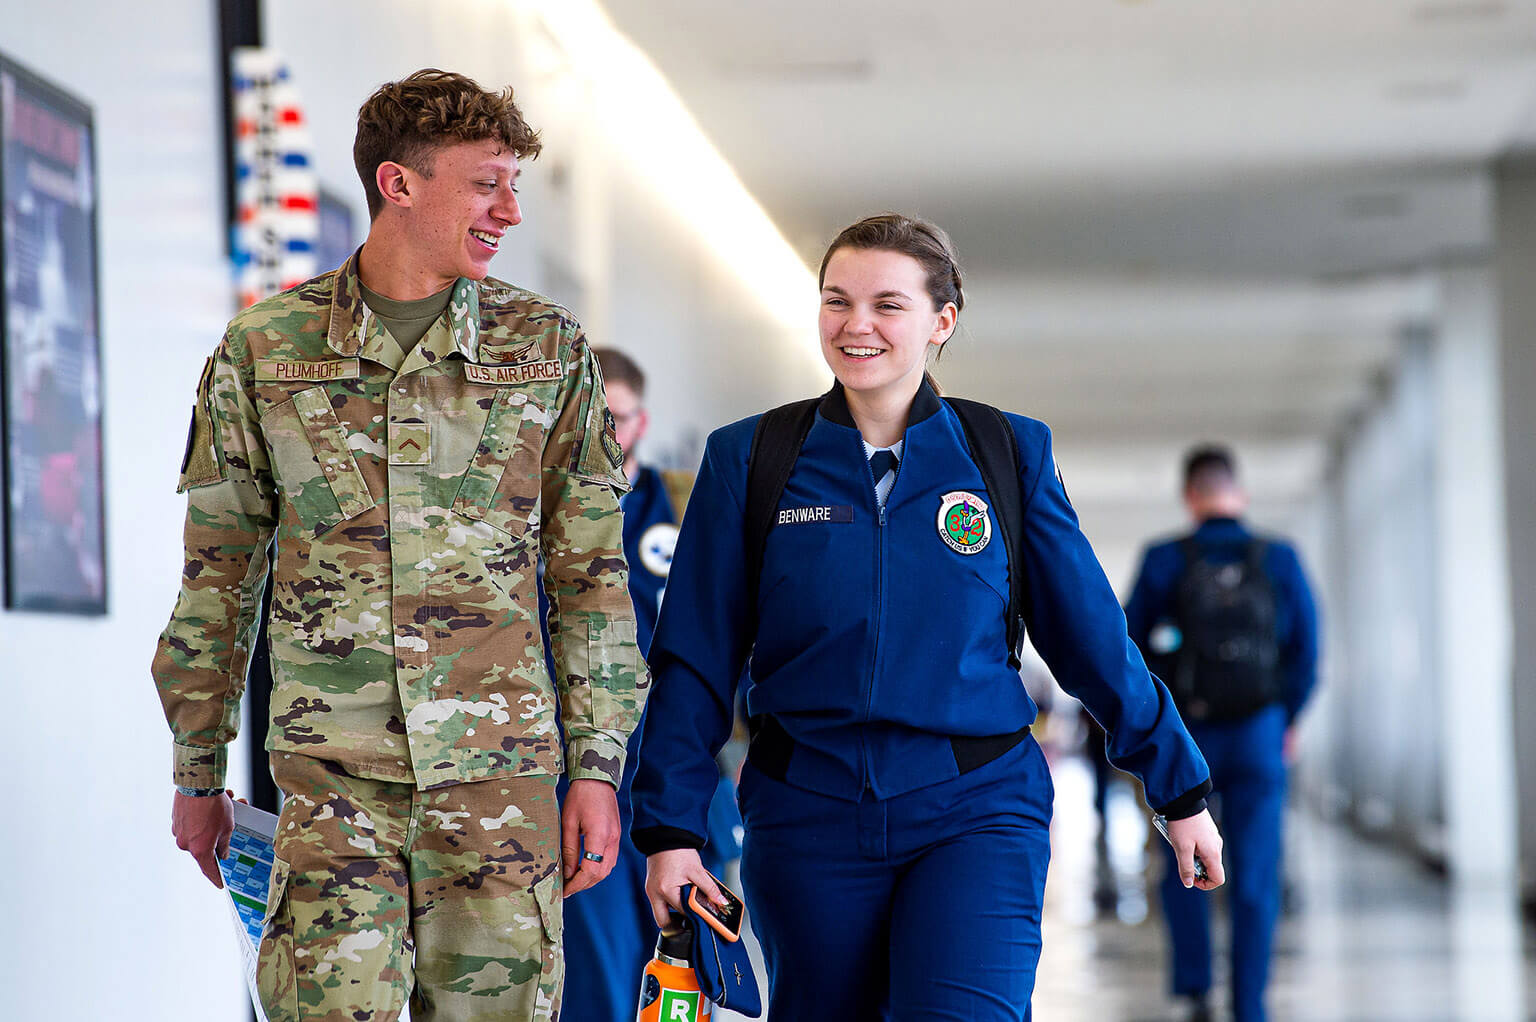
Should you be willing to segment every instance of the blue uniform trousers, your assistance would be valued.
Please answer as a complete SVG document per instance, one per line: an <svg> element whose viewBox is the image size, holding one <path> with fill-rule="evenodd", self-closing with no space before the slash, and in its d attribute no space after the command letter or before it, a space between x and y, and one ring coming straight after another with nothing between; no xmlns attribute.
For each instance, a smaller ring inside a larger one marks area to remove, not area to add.
<svg viewBox="0 0 1536 1022"><path fill-rule="evenodd" d="M1238 722L1217 724L1190 722L1189 730L1210 765L1214 794L1218 797L1232 928L1232 975L1233 1009L1237 1022L1264 1022L1266 1015L1263 1001L1281 895L1280 881L1281 827L1286 780L1282 746L1286 722L1285 709L1277 704ZM1181 887L1171 849L1164 844L1165 872L1160 891L1172 942L1172 988L1175 994L1199 995L1211 988L1211 941L1207 893Z"/></svg>
<svg viewBox="0 0 1536 1022"><path fill-rule="evenodd" d="M745 828L742 877L751 923L762 944L768 973L770 1019L905 1020L983 1022L1026 1021L1041 947L1040 924L1047 867L1053 790L1044 756L1031 736L997 759L953 779L881 800L867 792L859 803L825 796L773 779L747 762L739 790Z"/></svg>

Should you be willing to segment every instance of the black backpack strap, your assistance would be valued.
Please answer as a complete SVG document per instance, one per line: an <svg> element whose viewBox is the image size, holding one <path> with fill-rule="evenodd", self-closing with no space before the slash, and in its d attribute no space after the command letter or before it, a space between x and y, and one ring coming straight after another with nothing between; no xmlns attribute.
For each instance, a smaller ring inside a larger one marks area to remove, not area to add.
<svg viewBox="0 0 1536 1022"><path fill-rule="evenodd" d="M748 471L744 513L745 564L748 601L754 617L765 545L780 499L812 424L822 396L779 406L764 413L757 423L749 452Z"/></svg>
<svg viewBox="0 0 1536 1022"><path fill-rule="evenodd" d="M1264 540L1258 537L1251 537L1248 542L1246 550L1246 560L1248 568L1253 572L1256 577L1268 580L1269 576L1265 563L1269 544Z"/></svg>
<svg viewBox="0 0 1536 1022"><path fill-rule="evenodd" d="M974 460L982 476L1007 553L1009 584L1009 604L1007 614L1007 639L1010 666L1021 667L1020 653L1029 611L1029 598L1024 576L1023 527L1024 502L1020 476L1020 455L1016 434L1003 413L991 405L967 399L945 397L959 418Z"/></svg>

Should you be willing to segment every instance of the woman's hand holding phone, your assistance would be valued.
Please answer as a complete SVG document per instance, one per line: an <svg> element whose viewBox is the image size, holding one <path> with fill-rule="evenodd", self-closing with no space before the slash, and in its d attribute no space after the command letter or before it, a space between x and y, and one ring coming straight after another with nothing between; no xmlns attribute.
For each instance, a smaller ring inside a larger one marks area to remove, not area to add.
<svg viewBox="0 0 1536 1022"><path fill-rule="evenodd" d="M717 886L725 902L723 907L711 902L701 894L698 887L689 888L688 901L689 908L696 912L702 920L724 940L733 943L739 940L744 920L745 910L743 902L715 877Z"/></svg>

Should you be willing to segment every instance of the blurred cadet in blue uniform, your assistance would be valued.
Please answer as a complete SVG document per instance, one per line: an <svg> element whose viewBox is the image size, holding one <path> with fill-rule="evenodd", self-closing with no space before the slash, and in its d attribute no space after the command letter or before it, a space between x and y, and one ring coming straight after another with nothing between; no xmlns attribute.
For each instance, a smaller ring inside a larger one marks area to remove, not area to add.
<svg viewBox="0 0 1536 1022"><path fill-rule="evenodd" d="M566 980L562 1022L612 1022L635 1018L642 972L654 945L657 929L644 893L645 859L627 835L631 821L630 800L636 757L629 755L617 797L625 833L617 862L607 880L565 901ZM635 610L639 648L644 653L650 645L672 561L677 533L692 483L692 473L660 470L640 464L636 451L650 424L644 402L645 376L633 359L613 348L593 348L602 373L616 436L625 454L623 469L632 487L621 499L625 554L630 568L629 587ZM722 870L739 852L733 782L723 779L711 812L711 846L716 854L710 869ZM631 737L630 750L638 749L638 739Z"/></svg>
<svg viewBox="0 0 1536 1022"><path fill-rule="evenodd" d="M650 855L646 891L659 922L687 883L719 896L701 863L718 750L731 732L734 696L742 676L753 737L741 779L744 895L769 971L768 1019L963 1019L980 1022L1028 1019L1038 957L1053 789L1044 756L1028 730L1037 712L1019 677L1020 618L1052 673L1107 726L1112 761L1143 779L1150 803L1165 811L1187 880L1207 890L1221 883L1220 838L1204 804L1209 772L1161 686L1126 636L1123 613L1079 525L1056 470L1048 428L1038 421L938 395L924 367L952 333L964 301L959 270L944 232L923 221L888 213L850 226L827 249L820 276L820 348L837 381L828 393L717 429L708 439L650 656L655 678L634 787L634 844ZM1195 880L1197 853L1212 876Z"/></svg>
<svg viewBox="0 0 1536 1022"><path fill-rule="evenodd" d="M1318 643L1315 604L1295 549L1283 540L1255 535L1240 520L1248 505L1229 450L1210 446L1193 449L1185 458L1183 500L1197 527L1187 535L1148 547L1126 611L1129 631L1155 673L1169 686L1190 731L1208 761L1227 849L1232 919L1233 1008L1237 1022L1262 1022L1266 1017L1263 1001L1280 898L1281 822L1293 726L1314 685ZM1211 945L1207 903L1184 889L1170 869L1160 892L1172 940L1172 990L1189 1001L1190 1018L1210 1019Z"/></svg>

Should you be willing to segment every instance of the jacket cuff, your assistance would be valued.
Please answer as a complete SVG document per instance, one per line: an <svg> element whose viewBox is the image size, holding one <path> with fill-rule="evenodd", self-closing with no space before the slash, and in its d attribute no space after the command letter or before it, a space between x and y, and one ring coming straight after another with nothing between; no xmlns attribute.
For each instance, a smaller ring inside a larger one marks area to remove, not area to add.
<svg viewBox="0 0 1536 1022"><path fill-rule="evenodd" d="M648 856L661 852L683 848L701 849L707 844L704 837L682 829L669 826L652 826L631 829L631 840L641 853Z"/></svg>
<svg viewBox="0 0 1536 1022"><path fill-rule="evenodd" d="M210 747L198 747L173 744L173 784L191 788L224 788L227 770L227 744Z"/></svg>
<svg viewBox="0 0 1536 1022"><path fill-rule="evenodd" d="M584 737L570 740L566 752L566 769L570 780L592 779L605 781L617 790L621 784L626 752L624 746L599 737Z"/></svg>
<svg viewBox="0 0 1536 1022"><path fill-rule="evenodd" d="M1170 821L1188 818L1197 815L1208 807L1206 798L1212 790L1212 783L1207 779L1196 787L1161 807L1155 807L1155 811Z"/></svg>

